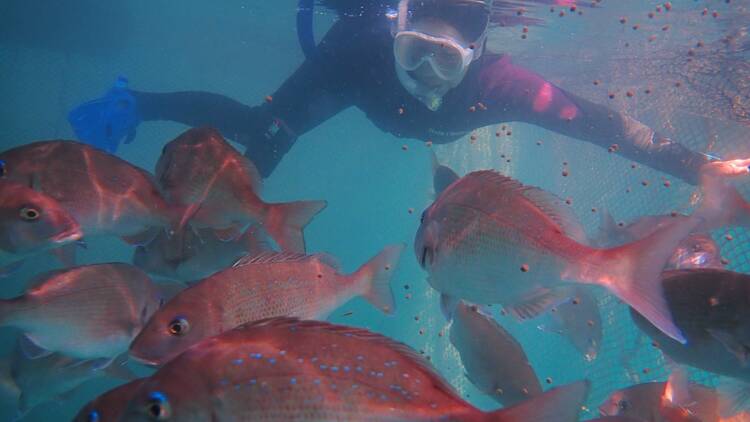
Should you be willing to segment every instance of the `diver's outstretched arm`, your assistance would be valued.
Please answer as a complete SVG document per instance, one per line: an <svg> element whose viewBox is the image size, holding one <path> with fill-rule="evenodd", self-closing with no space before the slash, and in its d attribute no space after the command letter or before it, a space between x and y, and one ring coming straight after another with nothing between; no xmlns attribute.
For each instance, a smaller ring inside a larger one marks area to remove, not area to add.
<svg viewBox="0 0 750 422"><path fill-rule="evenodd" d="M534 72L512 64L507 56L492 64L483 75L483 85L490 87L485 104L504 110L503 117L534 124L559 133L609 148L630 159L680 178L694 185L698 183L699 171L709 158L657 133L647 126L624 114L576 96L555 86Z"/></svg>
<svg viewBox="0 0 750 422"><path fill-rule="evenodd" d="M267 177L290 149L297 138L339 112L352 103L347 90L341 87L349 78L345 74L351 67L346 65L347 53L340 45L351 31L341 23L336 23L318 46L318 53L315 58L306 60L261 106L247 106L223 95L201 92L150 93L132 91L142 120L167 120L179 122L191 126L211 126L216 128L225 136L248 147L244 154L253 161L263 177Z"/></svg>

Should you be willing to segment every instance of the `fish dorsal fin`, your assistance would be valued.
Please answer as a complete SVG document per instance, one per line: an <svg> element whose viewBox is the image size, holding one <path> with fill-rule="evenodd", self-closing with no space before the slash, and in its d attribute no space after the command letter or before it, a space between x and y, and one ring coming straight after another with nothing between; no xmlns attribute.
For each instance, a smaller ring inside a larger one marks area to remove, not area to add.
<svg viewBox="0 0 750 422"><path fill-rule="evenodd" d="M558 225L563 232L579 243L584 243L586 238L584 231L571 207L567 206L562 199L551 193L536 187L527 186L516 180L492 170L482 170L471 173L463 178L467 180L472 180L479 183L494 192L502 192L502 196L515 195L522 196Z"/></svg>
<svg viewBox="0 0 750 422"><path fill-rule="evenodd" d="M421 370L433 377L434 386L443 392L454 397L458 400L463 401L459 394L452 387L437 371L430 362L406 344L401 343L379 334L363 329L333 324L322 321L303 320L293 317L273 317L242 325L238 330L251 330L263 327L288 328L292 331L300 330L323 331L346 337L353 337L386 347L396 352L406 359L412 361Z"/></svg>
<svg viewBox="0 0 750 422"><path fill-rule="evenodd" d="M300 262L308 259L312 256L299 253L268 251L270 252L263 252L253 255L246 255L235 262L232 267L235 268L255 264L264 264L286 262Z"/></svg>
<svg viewBox="0 0 750 422"><path fill-rule="evenodd" d="M248 255L241 258L233 264L233 268L241 267L246 265L257 264L286 263L302 262L310 260L317 260L338 270L340 266L336 258L328 254L321 253L310 255L300 253L268 251L253 255Z"/></svg>
<svg viewBox="0 0 750 422"><path fill-rule="evenodd" d="M584 230L577 217L570 206L567 206L563 200L557 196L551 193L536 187L525 187L523 194L527 198L540 208L543 212L559 225L568 236L580 243L586 243L586 235Z"/></svg>

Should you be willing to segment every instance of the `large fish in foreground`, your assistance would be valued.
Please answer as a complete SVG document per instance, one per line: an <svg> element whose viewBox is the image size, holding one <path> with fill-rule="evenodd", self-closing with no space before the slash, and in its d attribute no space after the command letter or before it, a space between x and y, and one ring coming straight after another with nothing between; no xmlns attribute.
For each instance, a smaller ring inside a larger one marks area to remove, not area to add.
<svg viewBox="0 0 750 422"><path fill-rule="evenodd" d="M386 313L394 312L395 304L390 283L403 246L387 246L383 251L349 275L341 274L336 264L327 255L308 255L270 252L243 258L232 267L217 273L188 288L173 298L152 317L130 347L131 357L148 364L158 365L164 363L199 341L246 323L270 317L289 316L311 319L323 319L341 305L356 296L361 296Z"/></svg>
<svg viewBox="0 0 750 422"><path fill-rule="evenodd" d="M675 217L675 222L644 239L612 249L596 249L581 243L584 235L573 214L561 201L540 189L527 186L493 171L477 171L469 174L451 184L425 212L415 240L415 253L422 267L428 271L430 284L441 293L480 304L495 303L518 310L521 315L533 316L570 297L570 287L561 285L564 280L604 286L633 307L673 338L684 341L681 333L673 323L661 291L659 274L678 243L701 221L688 217Z"/></svg>
<svg viewBox="0 0 750 422"><path fill-rule="evenodd" d="M262 201L259 195L261 180L255 165L225 141L218 131L210 128L195 128L187 131L165 146L156 166L156 176L169 201L185 209L181 225L189 223L195 227L215 229L220 238L226 240L238 237L245 227L252 224L260 224L284 251L304 252L305 248L302 231L312 218L326 206L326 201L302 201L272 204Z"/></svg>
<svg viewBox="0 0 750 422"><path fill-rule="evenodd" d="M542 390L536 374L523 349L516 339L488 315L483 314L478 308L460 301L452 312L452 324L450 330L450 341L459 352L468 379L481 391L490 396L505 407L510 406L541 394Z"/></svg>
<svg viewBox="0 0 750 422"><path fill-rule="evenodd" d="M282 318L277 318L249 324L205 340L174 359L143 382L129 403L122 421L156 420L185 421L271 421L499 421L518 422L522 421L559 422L576 421L588 388L587 382L580 382L552 390L515 407L484 413L465 401L428 363L409 347L369 331L321 322ZM125 401L130 394L123 394Z"/></svg>
<svg viewBox="0 0 750 422"><path fill-rule="evenodd" d="M57 201L49 196L34 190L22 184L0 179L0 270L31 255L47 250L60 247L80 239L82 234L79 224ZM0 175L4 165L0 161Z"/></svg>
<svg viewBox="0 0 750 422"><path fill-rule="evenodd" d="M570 291L571 296L549 311L550 323L541 325L540 329L560 335L567 339L584 357L588 361L596 360L602 339L602 330L601 319L598 305L595 295L585 286L577 286ZM436 196L441 194L445 189L460 178L457 173L447 166L439 163L433 151L432 156L433 186ZM447 298L448 301L455 300Z"/></svg>
<svg viewBox="0 0 750 422"><path fill-rule="evenodd" d="M113 155L87 145L71 141L56 140L31 143L0 153L0 160L5 162L5 178L24 184L57 200L65 210L69 212L81 226L84 236L111 235L120 237L130 243L141 244L153 239L159 229L171 227L175 213L162 197L150 174L139 168Z"/></svg>
<svg viewBox="0 0 750 422"><path fill-rule="evenodd" d="M240 258L247 255L253 255L270 250L269 243L265 240L266 236L258 226L251 227L238 238L227 241L222 241L216 237L215 233L211 229L194 230L188 226L178 235L168 235L166 231L162 231L154 240L147 245L137 247L134 253L133 260L134 265L153 275L158 276L172 280L193 281L207 277L216 272L230 266Z"/></svg>
<svg viewBox="0 0 750 422"><path fill-rule="evenodd" d="M691 269L664 272L662 282L666 299L675 322L687 340L687 344L681 344L666 336L639 314L631 311L631 316L638 327L653 339L658 348L676 362L692 366L710 372L750 382L750 275L717 269Z"/></svg>
<svg viewBox="0 0 750 422"><path fill-rule="evenodd" d="M22 331L29 341L29 346L35 345L39 350L34 351L29 347L28 356L42 356L52 352L59 352L69 356L81 359L113 358L127 350L130 343L153 313L158 309L162 300L160 292L147 275L137 268L126 264L111 263L77 267L65 270L53 271L39 276L32 287L24 295L11 299L0 300L0 326L12 326Z"/></svg>

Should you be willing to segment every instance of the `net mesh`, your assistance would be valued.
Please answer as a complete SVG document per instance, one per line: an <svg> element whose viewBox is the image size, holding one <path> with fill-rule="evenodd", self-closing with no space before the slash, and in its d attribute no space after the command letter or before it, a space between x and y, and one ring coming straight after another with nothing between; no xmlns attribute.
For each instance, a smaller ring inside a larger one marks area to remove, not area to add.
<svg viewBox="0 0 750 422"><path fill-rule="evenodd" d="M694 150L726 159L749 156L750 152L750 67L747 32L750 2L673 2L673 9L667 13L662 2L604 2L597 9L588 10L573 23L548 20L549 27L535 40L528 35L533 47L513 52L514 60L539 72L567 90L626 113ZM457 167L460 173L481 168L495 168L528 184L539 186L574 201L572 205L591 236L595 233L602 209L608 210L618 221L629 221L644 215L690 212L700 197L695 187L591 145L522 124L514 123L473 134L475 138L440 148L441 160ZM641 334L633 324L627 306L601 290L598 299L605 334L598 358L591 363L574 356L560 368L545 368L544 362L560 362L561 349L548 341L533 338L527 327L517 333L542 380L550 373L563 378L578 372L593 382L585 415L597 416L596 408L614 391L636 383L666 380L673 367L647 337ZM725 227L712 233L731 271L750 272L750 247L748 230L740 227ZM690 380L714 387L719 383L717 375L690 368ZM522 32L496 34L489 46L513 46ZM448 344L439 358L444 366L459 357ZM468 395L475 393L460 375L460 368L452 379ZM745 183L737 187L746 198L750 197L750 184ZM568 8L550 8L553 16ZM500 318L504 325L511 328L515 323ZM569 30L569 38L559 35Z"/></svg>

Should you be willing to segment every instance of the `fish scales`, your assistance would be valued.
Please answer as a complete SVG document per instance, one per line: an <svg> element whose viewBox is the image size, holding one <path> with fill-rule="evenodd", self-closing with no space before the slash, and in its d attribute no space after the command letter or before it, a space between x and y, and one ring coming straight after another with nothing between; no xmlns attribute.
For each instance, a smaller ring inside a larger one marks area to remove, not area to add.
<svg viewBox="0 0 750 422"><path fill-rule="evenodd" d="M131 395L123 420L134 421L168 409L171 421L214 420L242 420L317 421L325 420L402 421L452 420L461 421L504 420L510 421L536 420L532 414L540 409L550 412L550 397L556 397L558 421L572 421L578 412L587 388L587 383L578 383L569 388L559 389L532 406L511 410L513 416L504 417L506 410L483 413L462 399L442 377L421 357L407 346L366 330L335 325L323 322L305 321L289 318L274 318L253 323L205 340L171 361L142 383L135 394Z"/></svg>
<svg viewBox="0 0 750 422"><path fill-rule="evenodd" d="M269 317L292 316L313 319L325 318L336 308L355 296L362 296L384 312L391 313L395 306L390 280L404 245L393 245L386 248L351 274L341 274L328 256L269 252L240 259L235 265L200 281L177 295L155 314L131 345L131 356L148 364L161 364L202 339L231 329L239 325Z"/></svg>

